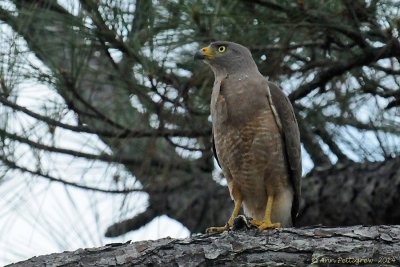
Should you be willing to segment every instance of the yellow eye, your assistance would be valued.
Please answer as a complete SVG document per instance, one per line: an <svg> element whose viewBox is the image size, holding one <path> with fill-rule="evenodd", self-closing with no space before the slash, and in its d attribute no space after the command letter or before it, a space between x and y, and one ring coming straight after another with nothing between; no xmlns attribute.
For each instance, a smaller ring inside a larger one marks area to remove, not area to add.
<svg viewBox="0 0 400 267"><path fill-rule="evenodd" d="M218 52L221 53L225 52L226 48L225 46L219 46L218 48Z"/></svg>

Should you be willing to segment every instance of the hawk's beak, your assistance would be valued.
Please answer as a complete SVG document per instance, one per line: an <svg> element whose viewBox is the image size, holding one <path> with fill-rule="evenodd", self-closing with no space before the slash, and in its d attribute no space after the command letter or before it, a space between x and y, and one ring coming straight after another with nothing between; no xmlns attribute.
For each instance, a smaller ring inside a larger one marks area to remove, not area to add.
<svg viewBox="0 0 400 267"><path fill-rule="evenodd" d="M213 57L214 55L212 49L209 47L206 47L202 48L194 54L194 59L200 59L204 60L205 59L209 59Z"/></svg>

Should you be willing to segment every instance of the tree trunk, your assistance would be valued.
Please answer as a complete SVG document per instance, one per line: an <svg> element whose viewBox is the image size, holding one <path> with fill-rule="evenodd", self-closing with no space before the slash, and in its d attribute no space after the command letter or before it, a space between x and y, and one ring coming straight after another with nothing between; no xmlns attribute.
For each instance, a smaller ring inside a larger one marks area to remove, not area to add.
<svg viewBox="0 0 400 267"><path fill-rule="evenodd" d="M250 230L225 232L221 234L212 234L200 235L185 239L174 239L168 238L152 241L145 241L121 244L111 244L98 248L82 249L72 252L66 252L36 257L9 266L19 267L32 266L307 266L314 262L313 266L351 266L355 265L368 266L398 266L400 262L400 226L351 226L353 227L333 228L316 227L300 228L287 228L271 230L267 230L261 233L254 229Z"/></svg>
<svg viewBox="0 0 400 267"><path fill-rule="evenodd" d="M300 215L298 219L298 226L322 224L328 226L340 226L361 224L366 225L400 224L400 198L399 194L400 190L400 156L380 162L373 162L338 164L332 168L312 172L303 178L302 192L303 194Z"/></svg>

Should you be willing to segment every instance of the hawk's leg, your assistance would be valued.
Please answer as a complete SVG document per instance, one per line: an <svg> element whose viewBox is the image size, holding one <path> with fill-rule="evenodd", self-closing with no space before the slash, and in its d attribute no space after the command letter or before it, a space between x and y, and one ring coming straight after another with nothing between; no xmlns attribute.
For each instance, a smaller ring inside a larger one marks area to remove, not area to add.
<svg viewBox="0 0 400 267"><path fill-rule="evenodd" d="M226 226L218 227L210 227L206 229L207 234L208 233L217 232L222 232L228 230L233 225L234 219L238 216L241 206L242 202L242 198L241 194L238 194L237 198L234 201L234 208L229 220L228 221L225 225Z"/></svg>
<svg viewBox="0 0 400 267"><path fill-rule="evenodd" d="M272 207L273 203L274 197L273 195L269 195L267 199L267 203L265 213L264 218L262 221L256 220L255 219L251 220L251 223L257 226L260 231L264 230L268 228L277 228L281 227L281 224L279 223L272 223L271 220Z"/></svg>

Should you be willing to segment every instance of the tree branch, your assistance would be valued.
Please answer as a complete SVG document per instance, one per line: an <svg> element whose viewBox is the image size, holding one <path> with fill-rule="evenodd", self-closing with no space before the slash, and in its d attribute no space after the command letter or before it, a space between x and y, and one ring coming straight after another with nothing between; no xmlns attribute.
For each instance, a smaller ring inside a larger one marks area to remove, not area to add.
<svg viewBox="0 0 400 267"><path fill-rule="evenodd" d="M326 144L327 144L330 150L338 157L338 161L341 162L346 161L350 161L350 160L342 151L334 140L330 133L326 130L324 125L321 125L321 126L313 131L316 134L321 137L322 141Z"/></svg>
<svg viewBox="0 0 400 267"><path fill-rule="evenodd" d="M17 165L15 162L9 160L4 156L0 156L0 160L11 169L13 169L39 177L45 178L50 181L52 182L56 182L61 183L65 185L80 189L81 189L98 192L114 194L126 194L134 192L143 192L143 190L141 189L127 189L119 190L105 189L88 186L68 181L64 180L65 179L56 178L48 174L43 173L39 171L36 171L28 169L22 166Z"/></svg>
<svg viewBox="0 0 400 267"><path fill-rule="evenodd" d="M145 225L151 221L156 217L160 215L156 212L150 207L148 207L145 211L141 213L136 215L132 218L116 223L108 227L105 234L106 237L116 237L124 234L130 231L133 231L138 229Z"/></svg>
<svg viewBox="0 0 400 267"><path fill-rule="evenodd" d="M92 154L78 151L64 148L59 148L54 146L50 146L37 142L25 137L23 137L13 133L10 133L0 128L0 135L4 136L11 139L28 145L31 147L46 151L59 153L75 157L79 157L87 159L98 160L106 162L110 162L137 165L141 162L132 158L119 157L105 154Z"/></svg>
<svg viewBox="0 0 400 267"><path fill-rule="evenodd" d="M297 116L299 119L298 118L299 129L301 134L302 142L305 148L309 154L313 162L318 166L324 167L331 166L332 164L329 158L326 154L322 149L318 142L318 141L314 134L305 123L302 119Z"/></svg>
<svg viewBox="0 0 400 267"><path fill-rule="evenodd" d="M28 138L20 136L16 134L10 133L4 130L0 129L0 134L6 137L11 139L28 145L34 148L51 152L59 153L76 157L79 157L87 159L98 160L102 161L107 162L119 163L124 164L141 166L144 160L135 159L131 157L115 156L104 154L92 154L69 149L50 146L33 141ZM152 158L150 161L150 165L154 167L161 167L167 165L174 168L182 170L190 170L191 168L189 163L185 164L187 162L165 162Z"/></svg>
<svg viewBox="0 0 400 267"><path fill-rule="evenodd" d="M15 110L20 111L29 116L38 120L42 121L49 125L58 127L76 132L82 132L94 134L104 137L123 138L132 138L155 137L190 137L211 136L211 129L164 129L166 128L160 129L149 130L143 129L137 129L139 130L131 129L109 131L102 129L94 129L90 127L82 125L72 125L60 122L60 121L53 119L48 116L42 115L34 112L25 107L19 105L6 99L5 97L0 96L0 103Z"/></svg>
<svg viewBox="0 0 400 267"><path fill-rule="evenodd" d="M333 228L318 227L298 228L287 228L267 230L259 234L258 230L234 231L211 235L199 235L184 239L176 239L166 238L153 241L143 241L139 242L110 244L99 248L81 249L71 252L66 252L36 257L17 263L9 265L8 267L53 266L289 266L309 266L314 265L351 266L355 265L370 266L394 266L400 264L400 226L394 225L392 226L360 226Z"/></svg>
<svg viewBox="0 0 400 267"><path fill-rule="evenodd" d="M296 100L304 97L310 93L310 92L319 87L323 87L326 83L334 77L342 74L356 67L367 65L380 59L391 57L396 57L400 56L400 44L398 40L392 39L389 43L382 47L365 49L361 55L358 55L350 59L345 62L337 62L333 64L329 67L319 73L312 81L301 86L290 94L289 97L292 102Z"/></svg>

